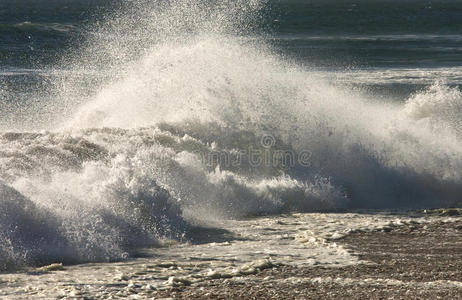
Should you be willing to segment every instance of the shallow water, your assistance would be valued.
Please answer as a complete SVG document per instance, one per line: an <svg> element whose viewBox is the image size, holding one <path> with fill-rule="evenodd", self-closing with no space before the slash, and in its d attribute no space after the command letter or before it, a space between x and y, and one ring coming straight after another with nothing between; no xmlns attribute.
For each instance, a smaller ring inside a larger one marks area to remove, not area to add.
<svg viewBox="0 0 462 300"><path fill-rule="evenodd" d="M20 273L0 275L1 296L14 297L20 299L72 296L97 298L137 296L146 297L155 290L198 283L208 279L227 278L234 280L245 280L245 276L257 273L264 269L277 265L339 267L362 262L350 251L335 242L351 232L382 230L404 225L442 221L451 222L451 218L410 214L382 213L360 213L324 214L317 213L285 215L237 221L230 220L213 223L217 227L202 228L193 233L194 242L178 244L165 241L164 247L145 249L138 253L138 258L122 262L85 264L73 266L65 266L64 270L41 273L32 269L27 273ZM304 278L308 281L333 280L330 278ZM391 280L385 284L400 284ZM288 278L288 280L304 280L299 278ZM344 284L353 284L346 278ZM383 284L379 279L376 284Z"/></svg>

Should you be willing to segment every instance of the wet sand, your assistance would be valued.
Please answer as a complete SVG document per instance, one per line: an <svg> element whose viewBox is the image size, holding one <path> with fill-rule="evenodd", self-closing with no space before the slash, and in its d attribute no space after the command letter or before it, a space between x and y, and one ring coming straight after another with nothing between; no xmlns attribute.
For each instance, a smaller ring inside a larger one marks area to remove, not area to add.
<svg viewBox="0 0 462 300"><path fill-rule="evenodd" d="M453 299L462 298L462 210L437 210L425 213L417 212L366 212L331 214L312 213L271 216L247 220L231 221L222 224L224 229L198 228L194 243L174 244L160 248L146 249L146 256L119 262L66 265L57 264L18 272L0 274L0 299L160 299L164 298L183 299L436 299Z"/></svg>
<svg viewBox="0 0 462 300"><path fill-rule="evenodd" d="M297 267L284 265L274 266L254 275L225 279L208 280L189 286L173 287L169 290L155 291L152 295L158 298L195 299L336 299L344 298L353 299L453 299L462 298L462 218L456 215L451 222L441 221L425 224L410 224L382 229L377 231L352 233L336 242L353 251L365 263L343 267Z"/></svg>

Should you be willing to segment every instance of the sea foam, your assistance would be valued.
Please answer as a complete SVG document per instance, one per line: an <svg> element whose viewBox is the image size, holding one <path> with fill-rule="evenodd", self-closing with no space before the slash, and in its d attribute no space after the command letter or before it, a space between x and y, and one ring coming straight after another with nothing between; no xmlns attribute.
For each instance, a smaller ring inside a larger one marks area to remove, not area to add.
<svg viewBox="0 0 462 300"><path fill-rule="evenodd" d="M136 247L157 245L164 238L187 239L191 222L299 211L330 211L359 208L407 208L454 205L460 202L462 167L462 144L460 138L460 90L439 84L412 96L404 105L387 103L327 81L275 54L262 38L248 38L257 27L258 19L264 17L264 2L220 1L209 4L191 0L163 2L130 1L130 9L117 11L102 25L90 33L88 40L74 56L63 58L63 66L86 76L93 70L99 76L78 80L74 77L54 82L56 101L46 107L48 118L34 130L19 132L12 130L14 122L0 134L0 205L3 214L0 223L0 268L47 262L107 261L126 258Z"/></svg>

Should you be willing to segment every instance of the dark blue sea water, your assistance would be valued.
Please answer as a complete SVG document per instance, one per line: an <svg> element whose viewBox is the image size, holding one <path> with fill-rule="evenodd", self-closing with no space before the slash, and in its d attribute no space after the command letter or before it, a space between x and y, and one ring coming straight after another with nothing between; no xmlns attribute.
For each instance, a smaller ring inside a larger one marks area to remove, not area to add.
<svg viewBox="0 0 462 300"><path fill-rule="evenodd" d="M451 0L432 1L412 0L375 0L371 1L319 0L304 1L292 0L271 0L263 16L266 32L270 32L275 44L281 47L283 52L295 56L308 65L327 67L371 68L375 67L390 68L411 68L457 66L461 66L462 24L462 2ZM0 58L2 69L13 68L39 68L51 63L67 48L77 46L82 34L107 12L118 7L118 1L98 0L93 1L79 0L20 0L16 1L1 1L0 8L1 23Z"/></svg>
<svg viewBox="0 0 462 300"><path fill-rule="evenodd" d="M314 63L324 66L379 67L387 68L400 67L412 68L454 66L461 65L461 31L462 1L435 1L407 0L403 1L387 0L361 1L342 1L328 0L326 1L281 1L274 4L282 14L277 22L276 37L280 39L288 49Z"/></svg>
<svg viewBox="0 0 462 300"><path fill-rule="evenodd" d="M380 79L354 83L373 86L378 93L403 96L424 86L439 76L450 84L459 84L460 73L453 70L444 76L438 72L438 68L452 68L462 66L462 2L449 0L435 1L409 0L375 0L371 1L319 0L304 1L292 0L269 0L259 17L259 29L254 30L252 34L262 34L278 52L310 68L339 71L352 70L398 70L389 84ZM16 93L21 93L29 89L44 89L41 70L61 67L59 63L62 56L78 48L82 40L86 39L89 31L94 30L106 15L119 9L121 1L97 0L20 0L0 2L0 85L3 91L3 97L9 97ZM403 69L426 69L425 80L412 80L419 76L411 72L403 73Z"/></svg>

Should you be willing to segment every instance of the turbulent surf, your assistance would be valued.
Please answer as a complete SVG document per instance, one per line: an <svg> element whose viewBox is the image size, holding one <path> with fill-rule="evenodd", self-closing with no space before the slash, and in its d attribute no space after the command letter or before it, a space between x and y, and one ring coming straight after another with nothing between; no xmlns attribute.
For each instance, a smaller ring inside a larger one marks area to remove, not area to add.
<svg viewBox="0 0 462 300"><path fill-rule="evenodd" d="M80 47L60 56L51 68L39 71L43 89L31 91L25 96L12 88L1 89L0 176L0 269L58 261L75 262L120 260L131 256L135 248L157 245L166 239L188 240L190 227L199 220L203 221L291 212L342 211L360 208L414 208L459 205L462 188L462 95L458 87L438 81L412 93L400 102L384 99L371 92L331 80L320 70L307 68L279 51L269 42L266 19L271 10L264 1L216 1L177 0L173 1L128 1L88 28ZM73 30L74 26L15 23L14 30L30 27L34 30L59 32ZM5 72L26 77L32 71L15 69Z"/></svg>

